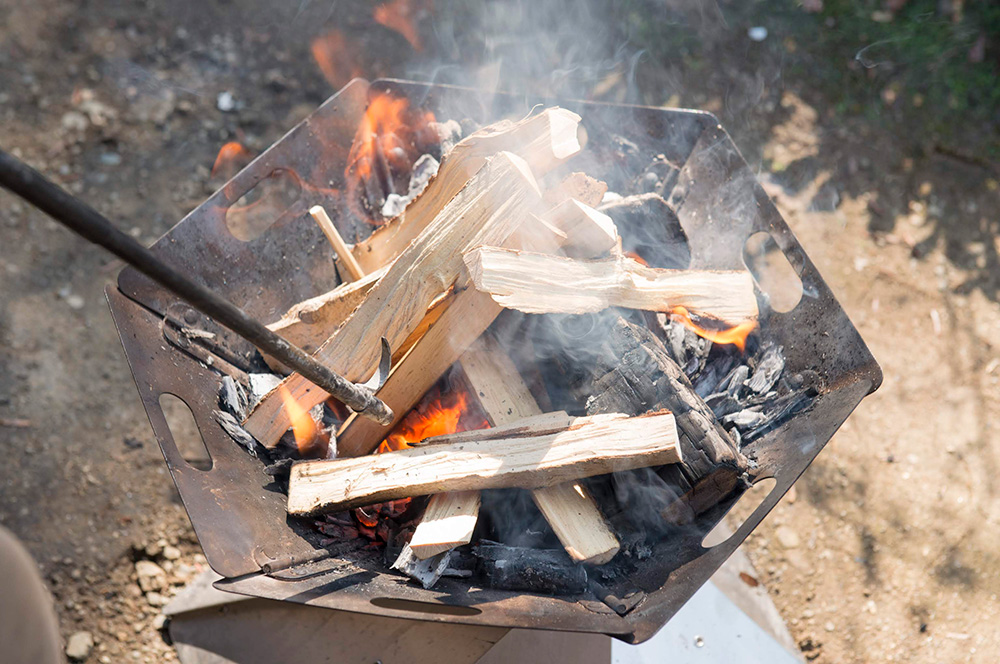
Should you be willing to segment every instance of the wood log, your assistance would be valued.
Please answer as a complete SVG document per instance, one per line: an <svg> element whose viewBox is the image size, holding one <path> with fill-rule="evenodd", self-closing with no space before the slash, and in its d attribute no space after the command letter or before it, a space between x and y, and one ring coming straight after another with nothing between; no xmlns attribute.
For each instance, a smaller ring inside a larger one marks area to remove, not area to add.
<svg viewBox="0 0 1000 664"><path fill-rule="evenodd" d="M678 307L734 325L756 320L758 310L752 275L747 271L666 270L647 267L625 256L595 261L580 261L537 253L483 246L467 252L465 261L477 289L490 293L499 304L528 313L559 313L576 314L599 311L612 306L666 312Z"/></svg>
<svg viewBox="0 0 1000 664"><path fill-rule="evenodd" d="M288 513L297 516L312 515L412 496L445 492L515 487L536 488L590 476L642 467L676 463L682 460L673 415L667 412L656 412L632 418L617 414L575 418L564 428L545 431L514 432L518 425L457 434L464 438L456 443L453 436L441 436L432 444L358 458L300 462L292 466L289 484ZM469 433L479 434L478 439L470 440Z"/></svg>
<svg viewBox="0 0 1000 664"><path fill-rule="evenodd" d="M473 555L479 560L477 565L488 587L495 589L561 595L581 594L588 589L588 575L586 569L573 564L562 551L509 546L491 543L474 546Z"/></svg>
<svg viewBox="0 0 1000 664"><path fill-rule="evenodd" d="M543 195L546 202L553 206L566 199L574 199L590 207L595 208L601 204L604 196L608 189L608 185L604 182L596 179L583 172L574 172L564 177L555 187L547 189Z"/></svg>
<svg viewBox="0 0 1000 664"><path fill-rule="evenodd" d="M380 349L379 339L384 336L393 348L398 347L420 322L431 302L454 283L462 268L462 254L471 247L487 244L501 244L524 221L540 211L541 195L527 164L514 154L500 153L491 159L442 210L435 220L406 249L393 263L355 311L317 351L316 357L349 381L365 380L377 366ZM274 391L261 401L243 425L265 446L274 446L291 424L280 397ZM305 409L311 408L329 396L297 373L283 381L284 386Z"/></svg>
<svg viewBox="0 0 1000 664"><path fill-rule="evenodd" d="M511 152L524 160L536 176L540 177L579 152L582 148L578 138L579 115L565 109L551 108L518 122L503 121L481 129L459 142L443 160L438 172L421 195L409 204L403 213L375 231L366 239L354 245L352 252L357 262L366 273L388 264L403 252L412 240L420 234L463 187L471 176L480 170L488 158L501 151Z"/></svg>
<svg viewBox="0 0 1000 664"><path fill-rule="evenodd" d="M682 495L679 501L663 511L664 518L673 523L683 524L712 507L733 490L748 468L748 462L735 443L717 420L709 407L697 394L684 372L670 356L663 344L646 328L619 319L612 330L608 344L616 364L594 382L594 392L587 404L587 413L620 412L635 414L664 407L675 413L683 458L683 462L660 470L660 476L670 484L677 486Z"/></svg>

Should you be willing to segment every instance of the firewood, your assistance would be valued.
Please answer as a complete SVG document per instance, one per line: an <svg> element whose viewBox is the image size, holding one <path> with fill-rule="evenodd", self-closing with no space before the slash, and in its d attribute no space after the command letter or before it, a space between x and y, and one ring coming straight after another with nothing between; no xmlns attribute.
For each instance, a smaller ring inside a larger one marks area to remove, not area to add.
<svg viewBox="0 0 1000 664"><path fill-rule="evenodd" d="M466 431L461 442L454 443L451 436L440 436L433 444L356 458L301 462L293 465L289 481L288 513L297 516L313 515L411 496L445 492L515 487L536 488L590 476L649 466L658 466L682 461L673 415L667 412L656 412L632 418L617 414L574 418L567 427L553 431L512 433L518 424L475 432L482 438L470 440Z"/></svg>
<svg viewBox="0 0 1000 664"><path fill-rule="evenodd" d="M355 311L317 351L316 358L352 382L366 379L377 365L380 349L379 339L383 336L394 349L413 331L423 317L429 304L454 283L462 268L462 254L471 247L487 244L500 244L524 221L539 210L541 195L526 163L514 154L500 153L491 159L441 211L434 221L406 249L393 263ZM245 422L245 428L265 446L274 446L291 424L279 395L273 392L261 401ZM304 409L311 408L326 398L327 393L295 373L282 383Z"/></svg>
<svg viewBox="0 0 1000 664"><path fill-rule="evenodd" d="M545 191L544 196L547 203L554 205L565 199L574 199L590 207L596 207L600 205L609 187L606 183L581 172L573 172L562 179L556 186Z"/></svg>
<svg viewBox="0 0 1000 664"><path fill-rule="evenodd" d="M670 356L665 347L648 329L619 319L612 329L609 341L610 350L615 358L615 366L594 383L594 392L587 404L587 414L614 412L637 414L649 409L667 408L675 413L683 457L683 462L660 470L661 477L680 488L682 497L663 511L663 517L672 523L683 524L715 505L736 487L740 477L747 471L748 463L736 444L716 419L710 408L697 394L683 371Z"/></svg>
<svg viewBox="0 0 1000 664"><path fill-rule="evenodd" d="M436 494L429 500L423 516L409 543L413 555L419 559L426 559L470 542L477 522L481 501L481 494L478 490Z"/></svg>
<svg viewBox="0 0 1000 664"><path fill-rule="evenodd" d="M489 543L473 547L473 554L478 560L477 566L490 588L505 590L561 595L581 594L588 589L588 575L585 568L573 564L562 551L507 546L501 544Z"/></svg>
<svg viewBox="0 0 1000 664"><path fill-rule="evenodd" d="M354 245L353 254L358 263L365 272L370 272L388 264L405 250L411 241L417 237L463 187L471 176L480 170L488 158L501 151L510 152L522 158L536 176L540 177L579 152L582 148L577 135L580 117L571 111L559 108L551 108L518 122L503 121L479 130L459 142L444 159L437 174L430 182L424 192L408 205L403 213L378 229L366 239Z"/></svg>
<svg viewBox="0 0 1000 664"><path fill-rule="evenodd" d="M335 253L341 264L345 269L346 275L341 274L344 281L356 281L362 278L364 274L342 237L325 210L322 206L317 205L310 208L309 213L320 227L333 247Z"/></svg>
<svg viewBox="0 0 1000 664"><path fill-rule="evenodd" d="M499 304L528 313L561 313L576 314L599 311L612 306L663 312L679 307L732 325L756 319L758 311L752 276L746 271L669 270L650 268L624 256L595 261L579 261L543 254L483 246L472 249L465 256L466 263L477 289L490 293Z"/></svg>

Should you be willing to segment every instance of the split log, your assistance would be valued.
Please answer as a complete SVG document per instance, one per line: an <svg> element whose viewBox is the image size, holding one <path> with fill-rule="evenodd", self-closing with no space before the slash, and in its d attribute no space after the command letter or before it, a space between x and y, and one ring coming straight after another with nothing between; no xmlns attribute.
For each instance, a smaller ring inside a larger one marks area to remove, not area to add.
<svg viewBox="0 0 1000 664"><path fill-rule="evenodd" d="M491 159L442 210L435 220L406 249L393 263L355 311L317 351L316 358L351 382L367 379L377 365L380 349L379 339L384 336L392 347L398 347L420 322L431 302L454 283L462 268L462 254L472 247L487 244L501 244L524 221L539 209L542 196L526 163L514 154L500 153ZM265 446L274 446L291 424L279 394L272 392L260 402L245 423L245 428ZM293 374L282 383L303 408L310 409L329 395L298 374Z"/></svg>
<svg viewBox="0 0 1000 664"><path fill-rule="evenodd" d="M365 272L370 272L390 263L406 249L410 242L420 235L465 185L469 178L480 170L488 158L501 151L511 152L524 160L536 176L540 177L579 152L582 148L578 138L579 115L565 109L551 108L518 122L503 121L486 127L461 140L444 159L436 176L431 180L422 194L409 204L403 213L375 231L366 239L354 245L353 256Z"/></svg>
<svg viewBox="0 0 1000 664"><path fill-rule="evenodd" d="M680 440L683 462L661 470L663 479L679 487L682 495L678 505L665 508L663 516L673 523L684 523L715 505L735 488L747 469L748 463L736 444L717 420L709 407L697 394L684 372L670 356L663 344L647 329L620 318L613 327L609 343L616 364L595 383L594 394L587 402L587 413L619 412L637 414L647 410L666 408L675 414Z"/></svg>
<svg viewBox="0 0 1000 664"><path fill-rule="evenodd" d="M565 177L554 187L546 190L543 196L546 202L553 206L566 199L574 199L590 207L595 208L601 204L604 196L608 189L608 185L604 182L596 179L583 172L573 172Z"/></svg>
<svg viewBox="0 0 1000 664"><path fill-rule="evenodd" d="M658 412L630 418L619 414L574 418L563 427L534 427L528 431L518 431L518 425L438 437L421 446L359 458L301 462L293 465L289 481L288 510L290 515L304 516L336 511L405 497L445 492L517 487L538 488L580 478L643 467L676 463L682 460L673 415L667 412Z"/></svg>
<svg viewBox="0 0 1000 664"><path fill-rule="evenodd" d="M542 413L509 356L492 337L481 337L462 357L462 367L472 390L476 393L492 425L500 426L513 424L543 426L551 415ZM580 563L605 564L619 551L619 544L585 486L579 482L570 482L534 490L533 499L572 559ZM421 523L417 527L410 544L416 556L424 558L470 542L480 503L479 492L456 492L432 496Z"/></svg>
<svg viewBox="0 0 1000 664"><path fill-rule="evenodd" d="M647 267L627 257L619 257L595 261L579 261L543 254L483 246L470 250L464 258L477 289L490 293L499 304L528 313L558 313L577 314L599 311L612 306L666 312L679 307L732 325L756 319L758 310L752 275L747 271L666 270Z"/></svg>

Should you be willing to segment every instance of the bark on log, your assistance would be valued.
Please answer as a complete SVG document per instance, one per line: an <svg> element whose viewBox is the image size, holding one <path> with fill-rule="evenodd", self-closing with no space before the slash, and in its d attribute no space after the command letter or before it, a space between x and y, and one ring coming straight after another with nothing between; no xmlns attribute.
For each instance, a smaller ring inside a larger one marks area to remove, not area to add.
<svg viewBox="0 0 1000 664"><path fill-rule="evenodd" d="M564 428L515 432L517 425L439 437L432 444L360 458L301 462L293 465L289 482L288 513L298 516L312 515L412 496L454 491L517 487L532 488L550 486L575 479L642 467L657 466L682 461L674 420L670 413L658 412L636 417L610 415L575 418Z"/></svg>

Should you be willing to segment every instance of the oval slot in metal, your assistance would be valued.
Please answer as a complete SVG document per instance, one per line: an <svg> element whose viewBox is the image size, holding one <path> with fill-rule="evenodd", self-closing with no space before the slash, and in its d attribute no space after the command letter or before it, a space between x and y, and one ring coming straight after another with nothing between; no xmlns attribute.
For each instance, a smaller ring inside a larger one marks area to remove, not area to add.
<svg viewBox="0 0 1000 664"><path fill-rule="evenodd" d="M206 471L211 469L213 464L209 453L192 412L186 403L178 397L169 393L160 394L159 402L175 445L183 459L190 465L196 469Z"/></svg>
<svg viewBox="0 0 1000 664"><path fill-rule="evenodd" d="M745 518L740 518L738 523L728 523L729 516L743 514L749 517L774 489L777 481L773 478L760 479L748 489L730 509L720 521L702 540L702 547L708 549L723 543L731 537L745 522Z"/></svg>
<svg viewBox="0 0 1000 664"><path fill-rule="evenodd" d="M791 311L798 305L803 293L803 285L798 275L769 232L761 231L751 235L745 242L743 254L744 263L757 282L759 288L769 299L771 308L775 311L783 313Z"/></svg>

